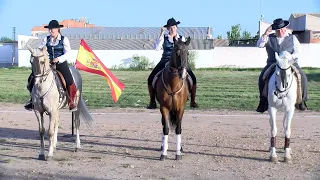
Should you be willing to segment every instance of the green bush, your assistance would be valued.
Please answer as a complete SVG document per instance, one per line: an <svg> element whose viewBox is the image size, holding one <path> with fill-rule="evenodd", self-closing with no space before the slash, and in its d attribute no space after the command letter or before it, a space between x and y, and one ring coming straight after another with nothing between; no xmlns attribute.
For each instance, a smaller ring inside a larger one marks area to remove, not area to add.
<svg viewBox="0 0 320 180"><path fill-rule="evenodd" d="M192 69L196 69L195 62L196 64L196 60L198 57L198 53L195 51L189 51L188 60L188 66Z"/></svg>
<svg viewBox="0 0 320 180"><path fill-rule="evenodd" d="M134 55L132 58L132 62L129 67L129 69L136 70L146 70L150 68L153 68L155 66L153 61L152 63L147 57L143 56Z"/></svg>

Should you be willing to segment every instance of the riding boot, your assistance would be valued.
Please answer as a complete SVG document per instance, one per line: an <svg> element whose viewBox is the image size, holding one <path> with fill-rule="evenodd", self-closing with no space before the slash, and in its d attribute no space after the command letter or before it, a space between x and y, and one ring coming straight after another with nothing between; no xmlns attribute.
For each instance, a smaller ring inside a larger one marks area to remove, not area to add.
<svg viewBox="0 0 320 180"><path fill-rule="evenodd" d="M30 75L28 79L28 81L27 88L30 94L30 99L24 106L25 109L28 110L32 111L33 109L32 99L31 95L32 89L34 85L34 79L32 75Z"/></svg>
<svg viewBox="0 0 320 180"><path fill-rule="evenodd" d="M150 102L148 106L147 105L147 109L155 109L157 108L155 98L155 89L150 85L148 85L149 94L150 98Z"/></svg>
<svg viewBox="0 0 320 180"><path fill-rule="evenodd" d="M68 100L69 108L70 111L76 111L77 109L77 104L76 100L77 101L76 97L77 93L77 89L75 83L73 83L73 84L67 87L67 89L69 96Z"/></svg>
<svg viewBox="0 0 320 180"><path fill-rule="evenodd" d="M196 85L193 85L191 91L191 96L190 107L193 108L198 108L199 107L197 103L195 102L196 92Z"/></svg>
<svg viewBox="0 0 320 180"><path fill-rule="evenodd" d="M266 97L262 96L260 96L260 102L258 108L257 107L256 111L262 113L266 111L267 109L268 111L268 99Z"/></svg>

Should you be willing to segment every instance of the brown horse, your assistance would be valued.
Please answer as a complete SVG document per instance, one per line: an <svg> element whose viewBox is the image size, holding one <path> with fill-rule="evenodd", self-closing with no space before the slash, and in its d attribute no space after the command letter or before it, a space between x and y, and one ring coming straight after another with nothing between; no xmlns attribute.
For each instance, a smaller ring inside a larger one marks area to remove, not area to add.
<svg viewBox="0 0 320 180"><path fill-rule="evenodd" d="M156 98L160 105L160 111L162 115L162 119L163 133L161 149L162 151L160 159L161 161L165 160L167 155L168 145L169 123L170 121L171 128L175 130L177 137L176 156L176 160L182 160L181 149L181 124L182 118L184 113L185 105L188 99L188 86L186 78L187 77L187 73L186 69L188 65L188 46L190 43L190 36L186 42L174 40L174 48L170 60L160 75L156 84Z"/></svg>

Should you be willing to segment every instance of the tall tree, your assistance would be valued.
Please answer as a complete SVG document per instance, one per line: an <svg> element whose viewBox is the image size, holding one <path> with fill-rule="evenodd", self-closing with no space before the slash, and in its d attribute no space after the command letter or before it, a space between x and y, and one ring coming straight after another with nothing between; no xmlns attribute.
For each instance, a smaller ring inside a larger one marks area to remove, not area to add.
<svg viewBox="0 0 320 180"><path fill-rule="evenodd" d="M217 38L218 39L222 39L222 35L218 35Z"/></svg>
<svg viewBox="0 0 320 180"><path fill-rule="evenodd" d="M227 33L227 37L229 41L230 42L234 40L239 40L241 38L241 34L240 33L241 29L240 24L235 25L231 26L231 31L228 31Z"/></svg>

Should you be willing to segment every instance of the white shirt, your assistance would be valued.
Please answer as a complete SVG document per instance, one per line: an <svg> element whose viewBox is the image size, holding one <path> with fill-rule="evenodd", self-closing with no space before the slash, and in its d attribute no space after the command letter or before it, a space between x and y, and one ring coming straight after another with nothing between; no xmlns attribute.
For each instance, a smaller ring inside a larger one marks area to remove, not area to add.
<svg viewBox="0 0 320 180"><path fill-rule="evenodd" d="M297 62L299 57L300 49L300 43L298 39L293 34L293 46L294 44L293 50L292 57L295 62ZM269 36L264 36L262 35L257 42L257 47L262 48L264 48L267 43L269 39ZM276 37L277 39L277 41L279 45L284 41L285 37L288 37L290 33L286 32L284 37L280 38L282 37Z"/></svg>
<svg viewBox="0 0 320 180"><path fill-rule="evenodd" d="M63 63L63 62L68 60L70 55L71 49L70 43L69 39L65 36L64 37L63 43L64 47L64 54L56 58L60 61L57 63ZM61 40L61 36L59 33L55 42L53 38L50 38L50 40L49 44L52 46L56 46L59 42ZM38 48L41 49L45 46L46 46L47 41L47 37L44 37L41 43Z"/></svg>
<svg viewBox="0 0 320 180"><path fill-rule="evenodd" d="M158 38L156 40L153 47L154 50L158 51L162 49L164 41L164 37L166 36L167 38L168 34L164 34L162 35ZM173 37L168 36L170 37L168 38L171 43L173 43ZM182 36L181 41L185 42L186 41L184 36ZM175 37L177 38L180 37L178 33L177 33Z"/></svg>

